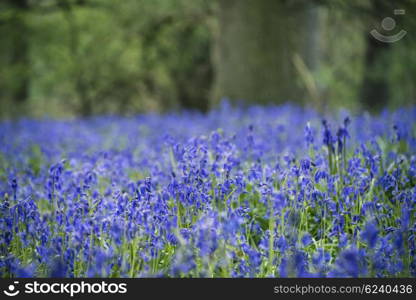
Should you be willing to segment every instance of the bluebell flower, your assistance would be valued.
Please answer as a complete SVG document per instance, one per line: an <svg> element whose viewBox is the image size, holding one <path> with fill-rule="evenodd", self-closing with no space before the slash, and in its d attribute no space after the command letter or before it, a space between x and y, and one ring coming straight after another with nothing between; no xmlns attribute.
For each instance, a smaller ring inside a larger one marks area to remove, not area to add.
<svg viewBox="0 0 416 300"><path fill-rule="evenodd" d="M375 222L368 222L361 234L361 238L365 240L370 248L374 248L375 245L377 241L379 231Z"/></svg>
<svg viewBox="0 0 416 300"><path fill-rule="evenodd" d="M323 144L327 146L329 150L333 152L334 148L333 147L334 139L330 130L327 120L323 119L322 121L323 129Z"/></svg>
<svg viewBox="0 0 416 300"><path fill-rule="evenodd" d="M313 130L309 122L308 122L306 126L305 125L304 134L306 143L307 147L308 147L314 143L314 135Z"/></svg>
<svg viewBox="0 0 416 300"><path fill-rule="evenodd" d="M279 276L283 278L284 278L288 277L287 266L287 259L283 257L281 260L281 261L279 265Z"/></svg>
<svg viewBox="0 0 416 300"><path fill-rule="evenodd" d="M307 234L304 234L301 240L303 245L306 246L310 245L312 242L312 237L309 233L305 233Z"/></svg>
<svg viewBox="0 0 416 300"><path fill-rule="evenodd" d="M67 267L65 263L59 259L54 261L50 264L50 277L57 278L62 278L67 277Z"/></svg>
<svg viewBox="0 0 416 300"><path fill-rule="evenodd" d="M356 249L352 248L351 249L347 249L341 252L339 256L336 261L336 265L334 270L329 273L329 276L342 277L354 277L365 276L367 273L367 267L366 262L364 258L364 253Z"/></svg>

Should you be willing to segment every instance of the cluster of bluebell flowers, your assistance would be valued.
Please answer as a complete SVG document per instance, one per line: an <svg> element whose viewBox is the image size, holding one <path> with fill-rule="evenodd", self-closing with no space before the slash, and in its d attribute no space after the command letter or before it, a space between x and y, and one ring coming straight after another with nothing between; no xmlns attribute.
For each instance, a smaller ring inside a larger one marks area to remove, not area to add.
<svg viewBox="0 0 416 300"><path fill-rule="evenodd" d="M205 115L189 112L160 115L150 114L127 118L107 116L78 120L36 120L4 121L0 122L0 277L327 277L381 277L416 276L416 109L387 110L376 116L361 114L350 116L344 111L324 116L313 110L289 105L265 107L233 108L225 104Z"/></svg>

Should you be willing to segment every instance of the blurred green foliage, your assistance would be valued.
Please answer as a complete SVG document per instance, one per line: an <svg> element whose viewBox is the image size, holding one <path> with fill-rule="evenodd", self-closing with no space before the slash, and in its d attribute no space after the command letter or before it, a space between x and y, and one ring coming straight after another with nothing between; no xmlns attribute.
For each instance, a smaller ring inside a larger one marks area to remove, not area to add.
<svg viewBox="0 0 416 300"><path fill-rule="evenodd" d="M257 42L243 36L253 25L234 15L232 11L244 14L249 5L237 7L244 1L221 0L5 0L0 2L0 118L10 118L26 115L37 117L48 115L56 117L85 116L96 114L131 114L150 111L160 112L185 108L206 111L222 97L228 97L227 86L241 87L241 93L234 93L238 101L246 95L253 102L259 102L254 95L262 93L248 90L250 84L243 84L234 68L248 67L252 70L261 70L261 66L247 66L258 59L244 59L244 55L267 57L276 62L274 55L284 56L280 61L292 63L297 53L305 53L305 61L297 59L295 73L282 66L282 71L266 73L286 82L276 84L276 89L301 91L289 99L325 109L342 106L351 109L376 108L378 99L367 100L365 95L372 94L377 84L385 87L379 93L389 101L380 100L379 107L412 104L416 98L416 57L413 53L416 47L415 0L400 0L394 3L384 0L343 1L339 0L277 0L296 10L307 7L318 10L313 23L299 17L296 24L286 24L283 19L278 22L265 22L266 15L249 22L258 22L257 30L266 24L281 24L286 35L299 35L301 27L304 40L313 34L315 46L312 48L309 40L302 44L303 49L293 49L284 44L285 36L274 39L276 46L253 51L241 52ZM377 58L369 63L369 31L374 28L378 29L383 16L392 16L391 7L406 8L406 16L397 17L397 28L404 28L408 32L404 40L377 50ZM215 49L221 48L221 44L235 37L227 35L226 28L238 28L238 43L228 42L226 47L233 46L221 58L215 57ZM273 79L256 71L248 74L261 83L250 87L262 86L261 74L273 88ZM264 14L271 0L260 0ZM262 31L272 34L282 32L270 29ZM270 36L264 36L257 41L268 41ZM274 99L278 103L288 99ZM266 93L279 95L279 91ZM233 64L226 64L233 58ZM249 76L244 82L251 82ZM291 13L285 10L282 15ZM364 89L371 86L370 92ZM224 13L221 9L230 10Z"/></svg>
<svg viewBox="0 0 416 300"><path fill-rule="evenodd" d="M0 19L4 20L0 27L1 53L0 90L11 91L1 95L1 115L5 116L20 112L11 94L22 77L22 72L28 72L30 77L29 98L25 104L27 112L35 116L52 115L59 117L76 114L85 115L105 113L134 113L148 111L161 111L183 107L206 110L208 101L212 69L210 59L210 24L212 17L209 1L200 0L186 1L182 0L64 1L28 1L29 8L24 11L3 2ZM26 37L30 46L26 54L30 63L22 67L11 61L9 56L14 47L12 34L22 34L12 21L19 13L24 20L28 33Z"/></svg>

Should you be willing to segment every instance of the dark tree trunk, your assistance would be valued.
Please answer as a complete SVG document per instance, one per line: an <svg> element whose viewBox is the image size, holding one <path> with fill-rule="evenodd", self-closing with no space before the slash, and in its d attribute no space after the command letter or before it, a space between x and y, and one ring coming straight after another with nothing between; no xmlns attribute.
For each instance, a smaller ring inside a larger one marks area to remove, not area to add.
<svg viewBox="0 0 416 300"><path fill-rule="evenodd" d="M19 110L23 109L22 105L25 103L29 96L29 85L30 87L29 72L30 65L29 58L29 46L28 35L29 37L28 27L26 23L25 16L29 8L27 0L10 0L9 2L14 11L14 16L12 19L13 32L12 39L12 53L10 62L16 71L15 85L12 89L11 99Z"/></svg>
<svg viewBox="0 0 416 300"><path fill-rule="evenodd" d="M389 44L378 41L373 36L369 35L367 38L364 66L364 74L361 91L361 96L363 107L369 110L375 111L383 107L388 103L389 97L389 87L385 74L380 74L379 65L381 63L380 59L389 48Z"/></svg>
<svg viewBox="0 0 416 300"><path fill-rule="evenodd" d="M293 62L295 55L299 55L309 65L315 64L314 58L306 59L305 54L307 48L308 40L315 41L313 37L308 39L308 30L306 22L311 5L304 1L297 2L278 0L220 0L218 12L219 28L214 55L215 79L213 95L215 100L225 97L231 100L239 100L243 99L259 103L279 103L291 100L298 101L302 100L304 93L298 74Z"/></svg>
<svg viewBox="0 0 416 300"><path fill-rule="evenodd" d="M195 33L195 29L194 25L190 23L179 36L179 41L178 46L183 56L181 60L191 59L192 63L190 67L185 68L182 66L173 72L173 77L177 91L178 102L181 108L206 112L209 107L209 90L211 86L212 78L212 68L210 58L210 45L201 45L197 56L191 56L187 49L191 49Z"/></svg>
<svg viewBox="0 0 416 300"><path fill-rule="evenodd" d="M379 30L379 32L388 36L392 33L383 32L381 25L382 20L386 17L394 17L394 9L401 8L407 1L387 1L371 0L370 5L370 11L371 15L369 19L367 32L363 79L361 89L361 101L364 108L372 111L376 111L384 107L388 104L390 96L390 92L388 80L386 74L387 70L387 66L383 66L383 57L385 57L392 45L392 44L380 41L373 37L369 32L373 29Z"/></svg>

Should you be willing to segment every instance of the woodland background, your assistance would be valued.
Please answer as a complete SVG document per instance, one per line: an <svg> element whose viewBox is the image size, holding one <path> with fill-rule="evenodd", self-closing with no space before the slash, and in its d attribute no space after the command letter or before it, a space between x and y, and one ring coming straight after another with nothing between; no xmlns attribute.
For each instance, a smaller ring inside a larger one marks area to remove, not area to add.
<svg viewBox="0 0 416 300"><path fill-rule="evenodd" d="M237 105L281 103L291 102L325 111L340 107L352 110L367 110L374 112L384 109L416 104L416 1L410 0L386 1L380 0L188 0L1 0L0 8L0 119L50 116L56 118L84 117L99 114L113 114L130 115L139 113L190 110L205 112L214 107L224 98ZM376 40L369 34L373 28L386 35L392 35L403 29L408 32L402 40L394 43L384 43ZM389 33L380 24L385 17L393 17L397 26ZM405 9L405 15L393 15L394 9Z"/></svg>

